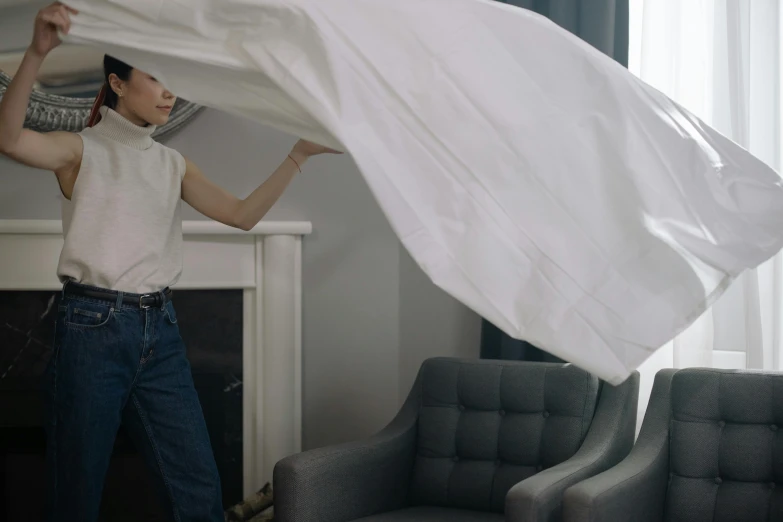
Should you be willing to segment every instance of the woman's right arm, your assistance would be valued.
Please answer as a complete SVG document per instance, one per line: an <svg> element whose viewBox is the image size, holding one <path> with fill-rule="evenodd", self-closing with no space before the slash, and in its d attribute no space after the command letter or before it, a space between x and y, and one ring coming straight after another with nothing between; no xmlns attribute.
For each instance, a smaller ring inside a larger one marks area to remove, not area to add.
<svg viewBox="0 0 783 522"><path fill-rule="evenodd" d="M82 142L78 135L68 132L40 133L24 128L24 122L29 101L38 72L47 54L60 43L57 33L58 28L66 32L70 26L69 12L74 12L57 2L41 10L36 18L33 42L27 51L17 72L0 101L0 152L21 163L33 167L53 171L59 175L67 175L81 162Z"/></svg>

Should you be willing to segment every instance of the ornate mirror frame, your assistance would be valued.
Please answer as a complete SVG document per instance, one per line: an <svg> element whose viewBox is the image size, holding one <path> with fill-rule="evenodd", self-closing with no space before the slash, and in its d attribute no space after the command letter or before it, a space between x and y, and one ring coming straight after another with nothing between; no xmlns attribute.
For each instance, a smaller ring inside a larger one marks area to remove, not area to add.
<svg viewBox="0 0 783 522"><path fill-rule="evenodd" d="M34 90L31 95L24 127L41 132L61 131L78 132L85 128L94 100L87 98L75 98L49 94ZM179 98L171 112L168 123L158 127L153 135L155 139L160 140L173 134L185 126L203 107ZM11 77L0 70L0 97L1 99L11 81Z"/></svg>

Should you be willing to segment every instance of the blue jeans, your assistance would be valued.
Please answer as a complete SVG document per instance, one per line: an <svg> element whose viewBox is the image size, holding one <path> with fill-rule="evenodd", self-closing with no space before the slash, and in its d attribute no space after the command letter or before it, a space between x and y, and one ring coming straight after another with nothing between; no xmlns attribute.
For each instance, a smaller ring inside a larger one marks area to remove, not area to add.
<svg viewBox="0 0 783 522"><path fill-rule="evenodd" d="M144 456L156 480L164 505L169 508L172 520L180 522L223 521L221 485L206 426L177 322L176 312L171 301L149 309L123 302L123 293L113 292L118 297L114 301L76 295L72 291L88 287L69 282L64 286L56 320L54 350L46 372L47 424L47 521L93 522L97 520L104 482L119 425L123 424Z"/></svg>

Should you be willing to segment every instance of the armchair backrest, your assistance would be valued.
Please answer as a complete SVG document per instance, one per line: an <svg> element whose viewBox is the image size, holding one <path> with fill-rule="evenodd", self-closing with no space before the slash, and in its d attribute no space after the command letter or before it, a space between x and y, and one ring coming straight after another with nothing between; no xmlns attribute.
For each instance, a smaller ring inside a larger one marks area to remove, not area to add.
<svg viewBox="0 0 783 522"><path fill-rule="evenodd" d="M688 369L677 372L673 377L671 391L672 418L670 427L669 480L666 507L666 521L690 520L694 521L777 520L783 515L783 374L705 369Z"/></svg>
<svg viewBox="0 0 783 522"><path fill-rule="evenodd" d="M421 406L418 422L418 441L410 493L412 503L488 511L503 512L505 496L512 486L544 469L554 466L572 457L580 447L592 421L600 384L596 377L571 365L510 361L437 358L425 361L419 375Z"/></svg>

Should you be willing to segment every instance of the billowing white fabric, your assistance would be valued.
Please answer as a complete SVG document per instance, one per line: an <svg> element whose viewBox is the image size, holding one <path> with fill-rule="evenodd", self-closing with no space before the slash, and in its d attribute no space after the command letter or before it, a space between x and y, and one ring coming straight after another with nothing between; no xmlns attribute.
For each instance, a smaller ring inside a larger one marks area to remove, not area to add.
<svg viewBox="0 0 783 522"><path fill-rule="evenodd" d="M620 65L538 14L488 0L67 0L82 13L74 18L69 41L96 45L158 78L179 97L242 116L350 153L405 248L436 284L515 338L523 338L616 384L623 380L654 351L694 321L740 273L763 262L783 247L783 188L776 172L638 79Z"/></svg>

